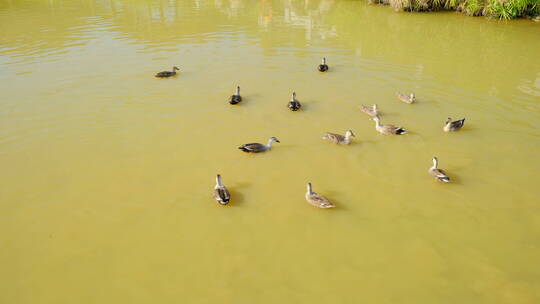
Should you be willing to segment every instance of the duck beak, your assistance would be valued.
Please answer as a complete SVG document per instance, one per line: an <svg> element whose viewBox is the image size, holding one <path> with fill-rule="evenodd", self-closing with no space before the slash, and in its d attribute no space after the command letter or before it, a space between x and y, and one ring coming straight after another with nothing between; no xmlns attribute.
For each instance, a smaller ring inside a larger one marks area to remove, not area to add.
<svg viewBox="0 0 540 304"><path fill-rule="evenodd" d="M278 143L280 143L280 141L278 140L275 141Z"/></svg>

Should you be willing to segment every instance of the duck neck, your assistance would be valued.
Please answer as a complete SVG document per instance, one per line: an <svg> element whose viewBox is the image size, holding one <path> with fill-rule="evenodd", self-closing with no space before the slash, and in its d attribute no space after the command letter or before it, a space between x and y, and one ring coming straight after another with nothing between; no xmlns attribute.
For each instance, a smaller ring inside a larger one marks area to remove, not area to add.
<svg viewBox="0 0 540 304"><path fill-rule="evenodd" d="M236 91L236 96L240 96L240 88L241 87L237 86Z"/></svg>
<svg viewBox="0 0 540 304"><path fill-rule="evenodd" d="M350 139L352 135L348 132L345 134L345 143L348 144L350 143Z"/></svg>
<svg viewBox="0 0 540 304"><path fill-rule="evenodd" d="M380 127L381 126L380 119L379 118L375 118L374 120L375 122L377 127Z"/></svg>
<svg viewBox="0 0 540 304"><path fill-rule="evenodd" d="M267 149L271 149L272 145L274 141L272 138L270 140L269 138L267 145L266 144Z"/></svg>
<svg viewBox="0 0 540 304"><path fill-rule="evenodd" d="M324 56L322 59L322 65L326 65L326 59Z"/></svg>
<svg viewBox="0 0 540 304"><path fill-rule="evenodd" d="M311 195L313 193L312 188L312 187L311 183L308 183L307 186L307 190L306 194L309 195Z"/></svg>
<svg viewBox="0 0 540 304"><path fill-rule="evenodd" d="M219 175L217 175L216 180L216 187L222 187L223 185L221 181L221 176Z"/></svg>
<svg viewBox="0 0 540 304"><path fill-rule="evenodd" d="M432 169L437 169L438 165L438 161L437 158L433 158L433 164Z"/></svg>
<svg viewBox="0 0 540 304"><path fill-rule="evenodd" d="M291 101L296 101L296 94L297 93L293 92L291 97Z"/></svg>

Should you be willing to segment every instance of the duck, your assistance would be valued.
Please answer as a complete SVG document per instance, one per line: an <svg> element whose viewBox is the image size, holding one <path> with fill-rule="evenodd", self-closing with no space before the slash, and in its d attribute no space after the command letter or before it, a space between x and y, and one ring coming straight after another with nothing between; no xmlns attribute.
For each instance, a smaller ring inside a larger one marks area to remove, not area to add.
<svg viewBox="0 0 540 304"><path fill-rule="evenodd" d="M378 116L379 115L378 108L377 104L373 104L372 107L367 106L363 105L360 106L361 111L372 117Z"/></svg>
<svg viewBox="0 0 540 304"><path fill-rule="evenodd" d="M437 157L433 157L432 162L433 160L433 165L428 171L429 174L439 181L447 183L450 182L450 178L448 176L442 169L438 169L438 161Z"/></svg>
<svg viewBox="0 0 540 304"><path fill-rule="evenodd" d="M290 102L288 104L288 108L292 111L296 111L300 109L301 107L301 106L300 102L296 99L296 93L294 92L293 91L292 96Z"/></svg>
<svg viewBox="0 0 540 304"><path fill-rule="evenodd" d="M329 71L328 70L329 68L327 64L326 63L326 58L324 57L322 58L322 62L319 66L318 64L318 71L323 72Z"/></svg>
<svg viewBox="0 0 540 304"><path fill-rule="evenodd" d="M408 94L410 95L403 94L399 92L396 92L396 96L397 96L399 100L408 104L412 104L415 100L415 94L413 93Z"/></svg>
<svg viewBox="0 0 540 304"><path fill-rule="evenodd" d="M280 143L280 141L275 137L270 137L268 141L268 144L266 145L259 143L251 143L245 144L237 148L247 153L255 153L264 152L271 149L273 143L275 142Z"/></svg>
<svg viewBox="0 0 540 304"><path fill-rule="evenodd" d="M456 131L460 130L463 126L464 124L465 118L464 118L460 120L452 121L452 119L450 118L448 118L445 123L445 125L443 129L446 132Z"/></svg>
<svg viewBox="0 0 540 304"><path fill-rule="evenodd" d="M236 104L240 103L242 100L242 98L240 94L240 88L238 85L236 89L236 94L230 96L229 103L233 105Z"/></svg>
<svg viewBox="0 0 540 304"><path fill-rule="evenodd" d="M214 199L221 205L226 205L229 203L230 199L230 194L228 190L222 183L220 174L217 174L216 180L216 184L214 188Z"/></svg>
<svg viewBox="0 0 540 304"><path fill-rule="evenodd" d="M312 191L312 184L308 182L307 187L307 191L305 195L305 197L308 203L316 207L325 209L329 208L333 208L336 206L332 203L326 198Z"/></svg>
<svg viewBox="0 0 540 304"><path fill-rule="evenodd" d="M338 134L327 132L327 134L321 138L336 144L348 145L350 143L350 139L351 137L355 137L355 135L351 130L347 130L349 131L346 131L345 136Z"/></svg>
<svg viewBox="0 0 540 304"><path fill-rule="evenodd" d="M379 132L383 134L390 134L399 135L404 134L407 132L404 128L395 126L393 125L383 125L380 123L380 119L378 115L372 118L376 123L375 129Z"/></svg>
<svg viewBox="0 0 540 304"><path fill-rule="evenodd" d="M174 76L177 74L177 69L178 71L181 70L177 67L175 65L172 69L172 71L163 71L156 74L155 77L162 78L164 78Z"/></svg>

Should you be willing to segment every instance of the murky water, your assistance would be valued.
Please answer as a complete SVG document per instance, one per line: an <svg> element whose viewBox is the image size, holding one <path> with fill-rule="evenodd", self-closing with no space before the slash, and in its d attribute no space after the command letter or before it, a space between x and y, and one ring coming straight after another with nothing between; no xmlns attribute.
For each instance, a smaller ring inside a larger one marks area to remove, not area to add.
<svg viewBox="0 0 540 304"><path fill-rule="evenodd" d="M140 1L39 1L0 1L0 255L0 303L512 303L540 303L540 205L538 184L540 137L540 24L525 20L508 22L468 17L455 13L406 14L358 1ZM411 134L398 137L380 135L358 105L378 103L384 123L402 124ZM304 202L305 184L309 181L339 207L331 210L318 210ZM234 198L229 206L219 207L211 198L216 173L221 173ZM264 141L274 135L282 141L266 154L245 155L236 148L242 143ZM342 133L351 128L358 135L351 146L335 146L319 138L327 131ZM455 183L439 184L426 173L436 155ZM450 134L441 131L446 117L467 118L464 130ZM182 73L174 79L155 80L153 73L179 65ZM419 102L410 106L394 98L395 91L415 91ZM295 114L285 108L293 90L305 108ZM225 102L239 84L245 101L234 107ZM323 75L315 71L321 56L327 56L331 71Z"/></svg>

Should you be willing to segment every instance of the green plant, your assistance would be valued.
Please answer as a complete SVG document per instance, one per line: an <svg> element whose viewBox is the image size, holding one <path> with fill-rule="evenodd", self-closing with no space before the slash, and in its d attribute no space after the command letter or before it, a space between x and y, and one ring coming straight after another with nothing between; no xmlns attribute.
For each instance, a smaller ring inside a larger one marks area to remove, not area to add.
<svg viewBox="0 0 540 304"><path fill-rule="evenodd" d="M509 19L521 17L531 17L540 16L540 0L367 0L371 3L384 4L389 4L395 11L424 11L441 10L443 9L460 11L472 16L486 16L504 19Z"/></svg>

